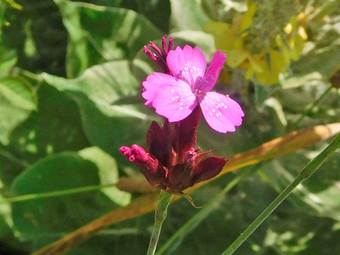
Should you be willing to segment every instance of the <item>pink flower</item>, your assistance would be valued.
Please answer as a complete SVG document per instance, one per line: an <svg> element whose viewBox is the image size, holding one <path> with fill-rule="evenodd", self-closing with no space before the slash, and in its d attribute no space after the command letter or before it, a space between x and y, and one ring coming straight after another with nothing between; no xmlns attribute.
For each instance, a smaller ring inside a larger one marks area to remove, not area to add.
<svg viewBox="0 0 340 255"><path fill-rule="evenodd" d="M142 95L146 102L145 104L155 109L158 114L167 118L169 122L178 122L188 117L196 107L200 107L204 117L211 128L221 133L234 132L237 127L241 125L244 113L239 104L227 95L211 91L215 85L223 68L226 59L226 55L220 51L216 52L208 68L206 68L207 65L206 60L200 48L186 45L183 49L179 47L168 52L166 58L166 63L169 74L157 72L151 73L143 83L143 91Z"/></svg>

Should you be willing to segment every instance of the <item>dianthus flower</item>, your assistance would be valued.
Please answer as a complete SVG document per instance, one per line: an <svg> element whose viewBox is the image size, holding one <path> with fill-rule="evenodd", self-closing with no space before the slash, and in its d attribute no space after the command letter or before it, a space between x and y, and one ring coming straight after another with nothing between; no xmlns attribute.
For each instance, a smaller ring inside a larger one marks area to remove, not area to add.
<svg viewBox="0 0 340 255"><path fill-rule="evenodd" d="M191 114L196 107L200 107L205 118L210 127L219 132L225 133L235 131L237 126L241 125L244 114L238 103L226 95L211 91L215 85L223 68L226 59L226 55L220 51L216 52L208 68L206 68L206 61L202 52L199 48L186 45L183 49L179 47L168 52L166 59L167 66L169 70L169 74L156 72L148 76L143 83L144 92L141 94L146 101L146 105L151 106L155 109L158 114L167 118L169 122L176 122L184 119Z"/></svg>
<svg viewBox="0 0 340 255"><path fill-rule="evenodd" d="M155 72L149 75L143 83L142 95L147 106L155 108L156 113L164 117L164 123L161 127L156 121L152 123L147 134L147 149L135 144L130 147L124 145L119 149L129 160L140 168L151 185L173 193L181 193L185 189L197 183L211 178L220 173L226 162L224 158L210 155L212 152L201 152L197 144L197 134L200 118L202 113L210 127L219 132L225 133L235 131L237 126L241 125L244 114L238 103L226 95L211 91L215 85L223 68L226 58L225 54L220 51L216 52L208 68L203 53L199 48L186 45L183 49L179 47L173 50L173 39L165 36L162 39L162 48L152 41L143 50L154 62L158 64L163 72Z"/></svg>

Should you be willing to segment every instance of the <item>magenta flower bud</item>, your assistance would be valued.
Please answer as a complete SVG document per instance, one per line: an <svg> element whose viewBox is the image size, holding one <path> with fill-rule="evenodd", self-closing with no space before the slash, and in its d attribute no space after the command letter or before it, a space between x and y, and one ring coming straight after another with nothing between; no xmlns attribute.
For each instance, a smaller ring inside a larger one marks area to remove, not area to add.
<svg viewBox="0 0 340 255"><path fill-rule="evenodd" d="M159 57L161 57L165 54L164 53L161 49L155 42L151 41L150 41L148 45Z"/></svg>
<svg viewBox="0 0 340 255"><path fill-rule="evenodd" d="M156 62L157 60L157 55L153 52L146 46L144 46L144 52L152 61Z"/></svg>
<svg viewBox="0 0 340 255"><path fill-rule="evenodd" d="M162 47L161 47L151 40L148 44L149 45L144 46L144 53L154 62L160 67L163 72L168 73L168 67L166 62L167 56L169 51L173 49L173 45L174 45L172 37L169 37L169 41L167 36L165 34L162 38Z"/></svg>
<svg viewBox="0 0 340 255"><path fill-rule="evenodd" d="M165 34L162 38L162 47L165 53L167 54L169 50L168 47L167 37Z"/></svg>
<svg viewBox="0 0 340 255"><path fill-rule="evenodd" d="M127 157L129 161L137 165L142 171L147 180L153 185L157 186L160 185L160 181L164 178L165 170L164 168L154 156L149 153L142 147L138 145L135 144L130 147L124 146L120 147L120 152L126 157Z"/></svg>

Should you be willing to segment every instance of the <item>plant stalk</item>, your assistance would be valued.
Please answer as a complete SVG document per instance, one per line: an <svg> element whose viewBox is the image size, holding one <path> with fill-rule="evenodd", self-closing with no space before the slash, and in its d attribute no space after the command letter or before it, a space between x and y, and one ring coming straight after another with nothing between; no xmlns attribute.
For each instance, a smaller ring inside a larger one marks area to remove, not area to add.
<svg viewBox="0 0 340 255"><path fill-rule="evenodd" d="M160 193L159 201L155 210L154 224L151 236L147 253L147 255L154 255L156 250L161 230L163 224L167 216L167 211L168 207L170 204L173 196L172 194L162 190Z"/></svg>

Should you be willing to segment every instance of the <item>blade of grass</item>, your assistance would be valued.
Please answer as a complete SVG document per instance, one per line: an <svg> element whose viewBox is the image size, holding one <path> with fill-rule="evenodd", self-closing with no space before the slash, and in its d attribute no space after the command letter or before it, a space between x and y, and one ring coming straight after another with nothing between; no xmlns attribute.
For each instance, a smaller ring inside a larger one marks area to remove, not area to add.
<svg viewBox="0 0 340 255"><path fill-rule="evenodd" d="M247 227L245 231L241 233L237 239L221 254L223 255L232 255L250 236L274 211L293 191L297 186L306 180L314 174L326 160L336 149L340 148L340 133L336 137L321 153L308 163L290 185L289 185L271 202L253 222Z"/></svg>
<svg viewBox="0 0 340 255"><path fill-rule="evenodd" d="M172 253L178 248L186 236L199 226L209 215L213 211L219 207L222 202L225 198L226 194L236 186L240 181L249 176L255 173L255 168L258 169L258 166L256 166L243 172L228 183L222 191L212 198L210 202L201 209L191 218L175 232L159 250L156 254L160 255Z"/></svg>
<svg viewBox="0 0 340 255"><path fill-rule="evenodd" d="M242 153L238 154L231 158L229 162L219 176L232 172L247 166L254 165L258 163L288 154L315 144L328 138L340 132L340 123L331 123L333 124L321 125L299 131L295 131L282 137L276 138L262 145L255 149ZM137 217L150 212L155 209L158 194L154 192L139 197L127 206L123 208L116 209L75 230L64 237L50 244L45 246L32 254L35 255L43 255L47 254L52 255L65 253L73 247L89 238L94 233L112 224L120 222ZM203 182L186 191L189 193L210 182ZM140 179L135 184L133 179L129 179L129 188L134 187L134 184L141 185ZM144 191L148 186L150 190L150 185L145 183ZM179 200L179 196L175 196L173 201ZM126 191L134 191L126 189Z"/></svg>

